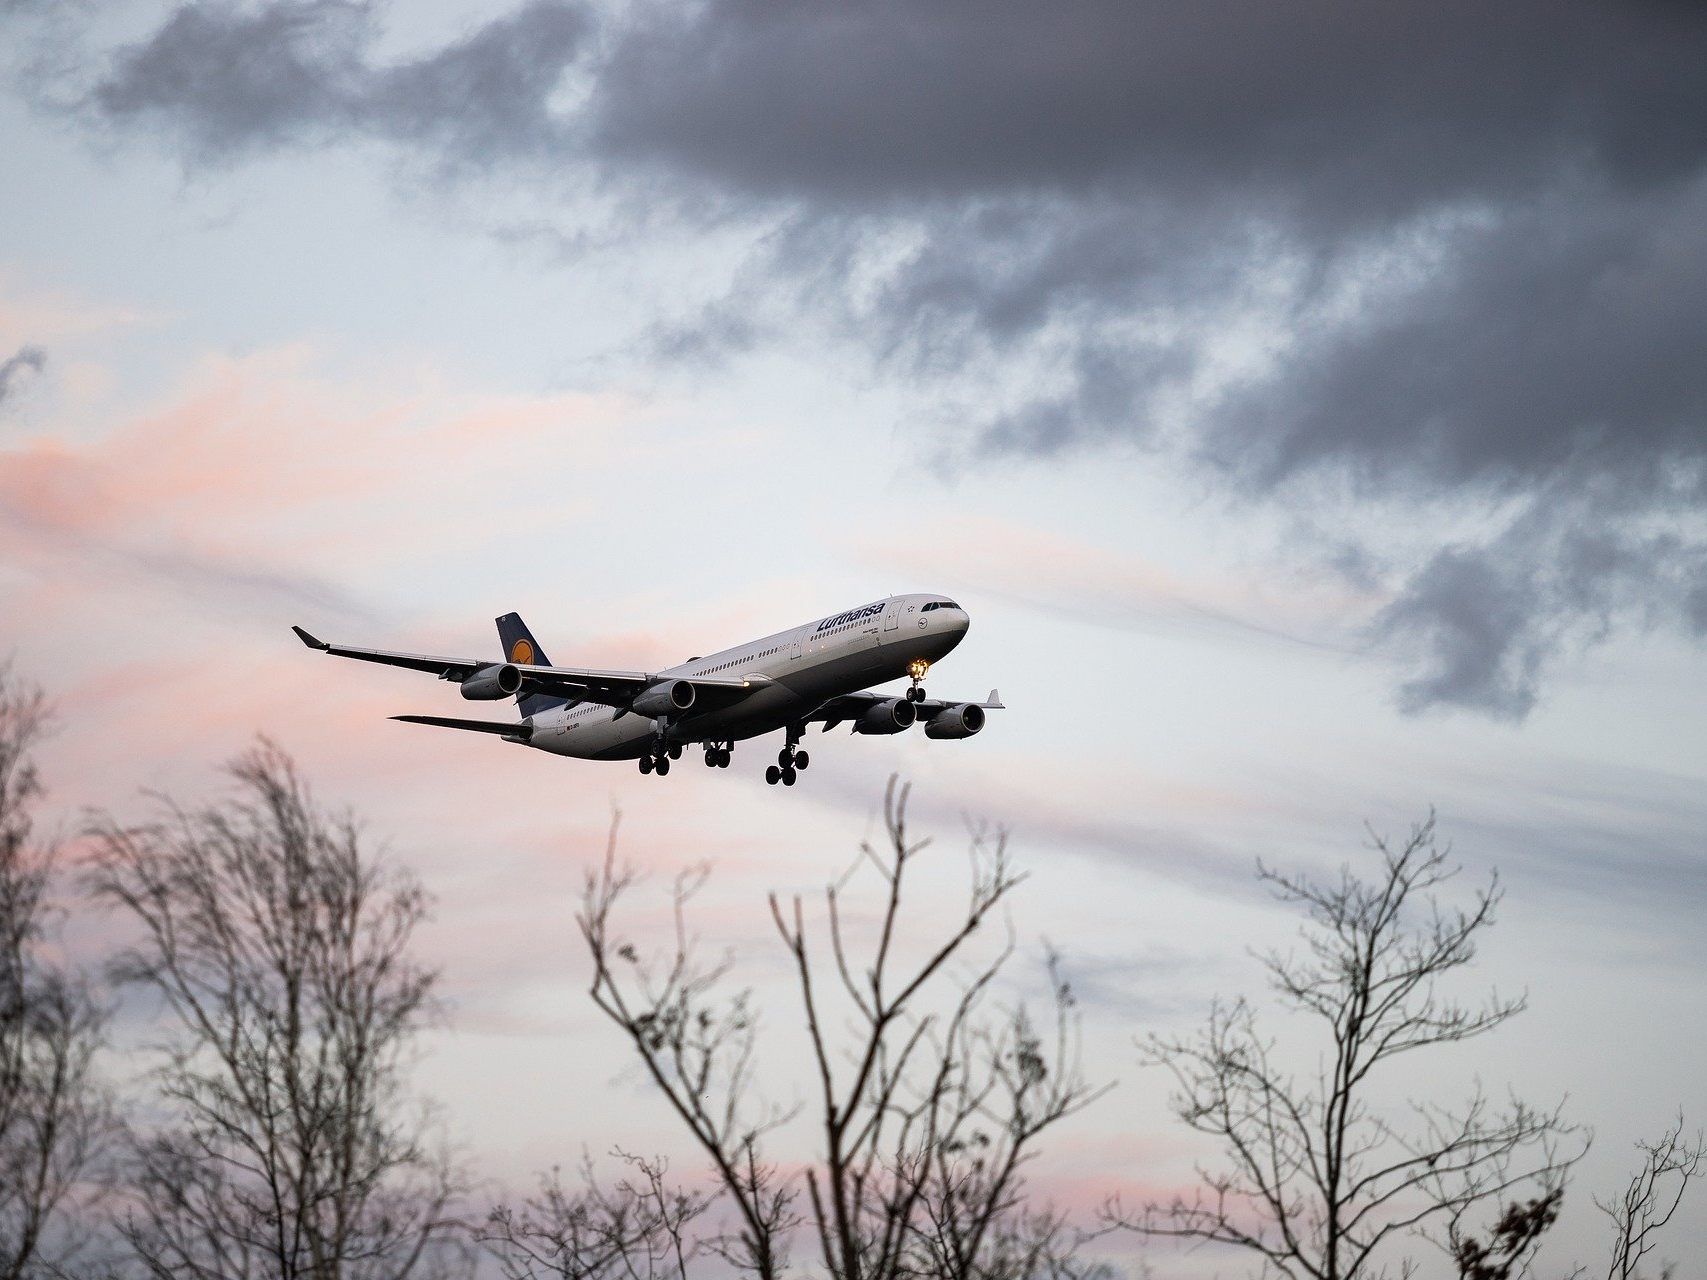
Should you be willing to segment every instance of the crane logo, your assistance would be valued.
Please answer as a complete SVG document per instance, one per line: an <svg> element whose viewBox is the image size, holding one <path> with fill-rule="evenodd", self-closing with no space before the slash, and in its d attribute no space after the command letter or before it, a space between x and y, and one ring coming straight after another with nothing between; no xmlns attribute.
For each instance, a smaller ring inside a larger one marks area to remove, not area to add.
<svg viewBox="0 0 1707 1280"><path fill-rule="evenodd" d="M531 665L534 660L534 648L527 638L520 638L515 641L511 648L510 659L513 663Z"/></svg>

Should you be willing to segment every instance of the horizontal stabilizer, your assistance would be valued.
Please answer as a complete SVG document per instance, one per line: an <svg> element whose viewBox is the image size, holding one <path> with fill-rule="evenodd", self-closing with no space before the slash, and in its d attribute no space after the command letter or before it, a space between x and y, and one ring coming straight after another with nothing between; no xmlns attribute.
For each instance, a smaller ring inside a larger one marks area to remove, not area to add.
<svg viewBox="0 0 1707 1280"><path fill-rule="evenodd" d="M500 735L509 740L527 743L531 738L534 728L528 724L513 724L422 715L398 715L390 718L398 721Z"/></svg>

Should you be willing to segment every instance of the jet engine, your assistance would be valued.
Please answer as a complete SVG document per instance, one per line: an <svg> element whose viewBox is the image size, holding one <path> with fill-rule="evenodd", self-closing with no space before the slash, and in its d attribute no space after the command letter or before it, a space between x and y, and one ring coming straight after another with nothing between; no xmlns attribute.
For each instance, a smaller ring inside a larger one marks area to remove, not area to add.
<svg viewBox="0 0 1707 1280"><path fill-rule="evenodd" d="M522 674L515 665L505 663L486 666L476 671L460 683L461 695L468 700L497 700L517 694L522 682Z"/></svg>
<svg viewBox="0 0 1707 1280"><path fill-rule="evenodd" d="M912 702L901 698L892 698L871 706L853 725L854 733L879 735L899 733L910 727L916 720L916 710Z"/></svg>
<svg viewBox="0 0 1707 1280"><path fill-rule="evenodd" d="M629 712L650 718L675 716L689 710L695 702L695 689L688 680L665 680L650 686L637 696L625 709Z"/></svg>
<svg viewBox="0 0 1707 1280"><path fill-rule="evenodd" d="M977 704L963 703L946 707L929 721L925 727L926 737L934 739L961 739L975 736L984 726L987 718L985 710Z"/></svg>

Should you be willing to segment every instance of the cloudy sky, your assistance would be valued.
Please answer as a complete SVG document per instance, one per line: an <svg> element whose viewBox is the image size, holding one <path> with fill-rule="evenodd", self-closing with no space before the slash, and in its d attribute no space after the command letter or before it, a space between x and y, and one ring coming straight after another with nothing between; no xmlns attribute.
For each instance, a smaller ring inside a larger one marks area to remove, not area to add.
<svg viewBox="0 0 1707 1280"><path fill-rule="evenodd" d="M1135 1067L1132 1034L1191 1024L1213 995L1257 988L1247 947L1289 927L1251 884L1257 856L1330 867L1433 807L1473 876L1497 867L1510 890L1482 970L1532 1003L1517 1025L1433 1079L1450 1092L1470 1074L1568 1105L1597 1135L1548 1258L1599 1258L1592 1205L1678 1107L1707 1119L1707 931L1707 10L1674 0L1505 4L985 3L260 0L205 4L0 2L0 645L58 697L62 726L45 759L62 814L93 803L140 815L145 786L196 796L258 729L296 753L327 799L352 805L442 900L426 944L454 1006L422 1069L480 1172L498 1181L668 1127L587 1005L571 921L576 882L620 806L628 854L656 872L715 858L708 934L762 939L764 889L821 885L869 831L885 776L899 770L949 851L968 813L1008 825L1031 877L1014 909L1021 937L1060 943L1084 980L1088 1064L1121 1085L1038 1173L1064 1198L1170 1183L1200 1154L1164 1122L1163 1084ZM952 592L975 619L932 691L1003 695L1010 706L977 741L825 739L801 788L765 788L762 744L664 781L387 722L389 713L458 711L432 681L315 660L289 636L293 622L340 641L459 653L496 649L490 618L519 608L556 660L649 668L903 589ZM1672 1235L1679 1258L1707 1256L1707 1204ZM784 1065L797 1028L780 1005L771 1026ZM761 986L777 961L756 941L742 951ZM1234 1262L1157 1255L1182 1275Z"/></svg>

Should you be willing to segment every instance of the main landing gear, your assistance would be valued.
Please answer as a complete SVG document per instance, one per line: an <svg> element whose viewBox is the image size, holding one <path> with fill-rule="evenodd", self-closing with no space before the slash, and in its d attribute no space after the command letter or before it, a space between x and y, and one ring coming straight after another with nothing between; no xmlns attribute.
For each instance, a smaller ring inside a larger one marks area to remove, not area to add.
<svg viewBox="0 0 1707 1280"><path fill-rule="evenodd" d="M798 773L807 769L810 762L810 754L797 746L803 726L791 726L788 731L787 742L778 754L777 764L767 767L765 777L767 784L775 785L780 781L783 786L794 786L797 780Z"/></svg>
<svg viewBox="0 0 1707 1280"><path fill-rule="evenodd" d="M908 665L908 674L911 681L911 686L907 692L907 699L912 702L923 702L926 698L926 693L921 683L928 671L930 664L927 660L915 658Z"/></svg>
<svg viewBox="0 0 1707 1280"><path fill-rule="evenodd" d="M733 743L729 742L709 742L705 744L704 761L707 767L726 768L731 764Z"/></svg>
<svg viewBox="0 0 1707 1280"><path fill-rule="evenodd" d="M655 773L659 776L666 776L669 772L671 761L681 759L683 749L680 744L665 745L659 740L654 742L650 752L639 759L638 766L640 773L644 775Z"/></svg>

